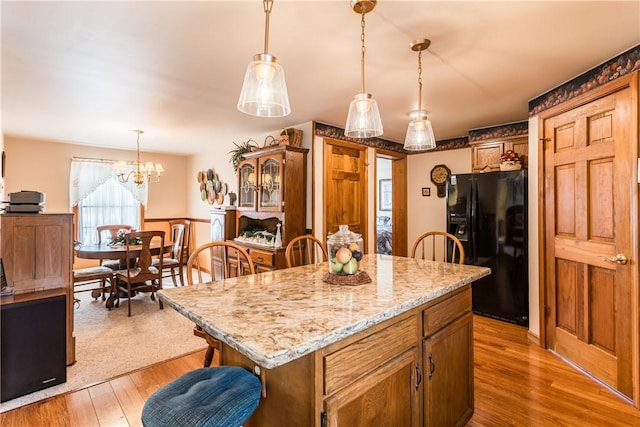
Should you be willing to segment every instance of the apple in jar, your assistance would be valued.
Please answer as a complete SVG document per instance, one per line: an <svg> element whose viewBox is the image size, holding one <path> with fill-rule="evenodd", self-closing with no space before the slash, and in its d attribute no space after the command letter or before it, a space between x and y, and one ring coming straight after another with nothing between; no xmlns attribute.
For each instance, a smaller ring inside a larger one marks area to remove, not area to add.
<svg viewBox="0 0 640 427"><path fill-rule="evenodd" d="M352 256L352 252L346 247L342 247L337 250L335 258L338 263L344 264L348 263L351 260Z"/></svg>

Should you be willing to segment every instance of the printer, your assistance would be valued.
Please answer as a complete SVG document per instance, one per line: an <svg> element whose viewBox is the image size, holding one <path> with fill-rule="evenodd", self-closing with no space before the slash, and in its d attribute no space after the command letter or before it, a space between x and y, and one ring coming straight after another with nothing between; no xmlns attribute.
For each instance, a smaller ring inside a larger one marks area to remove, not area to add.
<svg viewBox="0 0 640 427"><path fill-rule="evenodd" d="M45 193L34 191L24 191L10 193L8 194L9 198L8 202L5 206L5 211L8 213L37 213L44 212L45 208L45 203L46 197Z"/></svg>

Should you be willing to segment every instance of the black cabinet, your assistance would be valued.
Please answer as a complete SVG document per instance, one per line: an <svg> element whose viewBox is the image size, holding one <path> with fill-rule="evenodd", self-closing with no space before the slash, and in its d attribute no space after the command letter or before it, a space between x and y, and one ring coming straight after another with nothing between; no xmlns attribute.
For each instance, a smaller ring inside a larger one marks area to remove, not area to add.
<svg viewBox="0 0 640 427"><path fill-rule="evenodd" d="M66 295L61 295L48 298L44 298L6 304L2 304L0 308L1 349L0 356L0 401L5 401L59 384L66 382Z"/></svg>

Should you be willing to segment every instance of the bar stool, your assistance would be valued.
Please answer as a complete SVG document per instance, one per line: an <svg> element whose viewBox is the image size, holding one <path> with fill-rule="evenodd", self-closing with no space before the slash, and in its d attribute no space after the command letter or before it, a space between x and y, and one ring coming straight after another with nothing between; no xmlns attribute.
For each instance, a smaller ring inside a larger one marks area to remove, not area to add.
<svg viewBox="0 0 640 427"><path fill-rule="evenodd" d="M221 366L209 368L201 368L187 373L153 393L145 403L142 413L142 422L145 427L167 427L171 426L192 427L239 427L250 417L257 407L261 396L262 388L260 379L248 370L239 367L229 366Z"/></svg>

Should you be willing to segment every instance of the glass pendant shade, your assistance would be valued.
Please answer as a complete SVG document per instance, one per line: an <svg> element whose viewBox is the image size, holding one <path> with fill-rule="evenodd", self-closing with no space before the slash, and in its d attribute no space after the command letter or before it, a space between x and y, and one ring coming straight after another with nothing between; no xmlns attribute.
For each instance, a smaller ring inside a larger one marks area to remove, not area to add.
<svg viewBox="0 0 640 427"><path fill-rule="evenodd" d="M436 147L436 143L431 122L425 117L414 119L409 123L404 144L404 149L410 151L430 150Z"/></svg>
<svg viewBox="0 0 640 427"><path fill-rule="evenodd" d="M373 99L371 94L365 93L355 95L354 100L350 103L345 130L345 135L354 138L369 138L379 136L383 134L383 128L377 104L377 102Z"/></svg>
<svg viewBox="0 0 640 427"><path fill-rule="evenodd" d="M277 62L276 57L268 54L256 54L252 62L248 65L237 107L241 112L255 116L264 117L280 117L287 116L291 111L283 68Z"/></svg>

